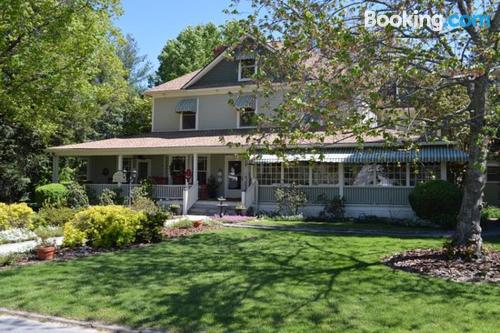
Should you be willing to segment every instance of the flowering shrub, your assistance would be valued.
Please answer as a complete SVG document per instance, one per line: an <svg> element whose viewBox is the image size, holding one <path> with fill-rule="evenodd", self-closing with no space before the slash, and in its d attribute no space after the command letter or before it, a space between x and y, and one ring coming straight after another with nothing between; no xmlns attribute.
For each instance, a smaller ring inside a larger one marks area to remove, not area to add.
<svg viewBox="0 0 500 333"><path fill-rule="evenodd" d="M30 240L36 239L37 237L35 233L34 232L27 229L13 228L10 229L1 231L0 232L0 244L20 242Z"/></svg>
<svg viewBox="0 0 500 333"><path fill-rule="evenodd" d="M93 247L102 248L120 247L129 245L135 241L138 232L141 228L141 224L146 220L146 215L142 212L138 212L122 206L110 205L108 206L96 206L90 207L76 214L72 220L65 225L64 230L64 245L69 247L83 245L87 244Z"/></svg>
<svg viewBox="0 0 500 333"><path fill-rule="evenodd" d="M3 230L13 228L29 228L34 218L35 214L31 208L25 203L12 204L8 205L0 202L0 230Z"/></svg>

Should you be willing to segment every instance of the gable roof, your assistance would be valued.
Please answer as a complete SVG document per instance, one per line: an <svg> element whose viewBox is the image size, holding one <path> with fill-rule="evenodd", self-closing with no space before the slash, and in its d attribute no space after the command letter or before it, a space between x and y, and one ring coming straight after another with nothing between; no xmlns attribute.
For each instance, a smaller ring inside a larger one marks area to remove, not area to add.
<svg viewBox="0 0 500 333"><path fill-rule="evenodd" d="M147 90L144 94L150 96L156 92L171 91L182 90L187 88L195 83L200 79L218 64L226 57L229 50L232 50L240 45L239 43L231 47L226 47L206 65L203 67L190 73L181 76L175 79L171 80ZM251 39L256 40L253 36L246 34L239 39L241 44L245 39ZM275 50L274 46L279 44L268 43L270 44L264 44L264 47L272 51Z"/></svg>

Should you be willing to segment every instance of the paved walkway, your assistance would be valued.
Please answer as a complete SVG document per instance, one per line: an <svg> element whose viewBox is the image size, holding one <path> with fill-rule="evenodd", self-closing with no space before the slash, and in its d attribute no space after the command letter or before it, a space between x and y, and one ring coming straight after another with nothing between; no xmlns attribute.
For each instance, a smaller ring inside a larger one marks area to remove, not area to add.
<svg viewBox="0 0 500 333"><path fill-rule="evenodd" d="M104 332L93 329L78 326L53 322L43 322L10 315L0 315L0 332L19 333L32 333L37 332L45 333L43 332L66 333L93 333Z"/></svg>
<svg viewBox="0 0 500 333"><path fill-rule="evenodd" d="M26 252L34 248L38 245L38 242L34 240L30 241L27 241L15 243L11 243L0 245L0 255L3 255L11 253L21 253ZM62 244L63 238L64 237L55 237L53 239L58 246ZM2 332L1 329L0 332Z"/></svg>
<svg viewBox="0 0 500 333"><path fill-rule="evenodd" d="M0 332L31 333L36 332L75 333L88 333L109 332L132 333L170 333L167 331L154 330L146 329L134 329L123 326L102 324L97 322L92 322L82 321L51 316L28 312L12 310L0 307Z"/></svg>
<svg viewBox="0 0 500 333"><path fill-rule="evenodd" d="M282 226L273 226L250 224L231 224L225 223L224 226L238 228L246 228L268 230L270 230L300 232L305 232L323 234L359 235L378 236L409 237L450 237L453 233L453 231L434 230L412 231L395 231L373 230L365 230L341 228L317 227L304 227ZM482 237L487 237L500 236L500 230L489 230L482 233Z"/></svg>

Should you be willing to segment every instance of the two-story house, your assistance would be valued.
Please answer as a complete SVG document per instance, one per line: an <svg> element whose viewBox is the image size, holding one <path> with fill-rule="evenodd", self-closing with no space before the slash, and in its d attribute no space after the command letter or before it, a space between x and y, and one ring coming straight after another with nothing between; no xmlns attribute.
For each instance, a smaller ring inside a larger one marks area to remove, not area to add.
<svg viewBox="0 0 500 333"><path fill-rule="evenodd" d="M58 180L59 156L78 156L87 160L87 187L99 193L106 187L121 187L124 195L128 193L129 186L113 181L113 175L120 170L136 170L136 183L149 177L154 183L154 197L169 202L182 203L184 214L194 207L214 204L215 196L231 199L257 211L275 209L274 189L279 185L295 183L307 194L308 202L303 213L316 214L322 209L321 200L339 195L345 198L347 215L378 215L396 217L408 217L413 215L408 202L408 194L416 183L434 178L450 179L452 166L467 161L466 153L443 143L421 143L419 153L384 149L382 137L366 137L363 151L352 138L332 137L321 146L325 151L323 160L310 162L318 157L313 155L289 155L296 163L284 163L276 156L263 154L247 161L241 157L246 148L246 135L253 125L252 115L256 113L272 113L274 107L280 103L283 94L265 98L256 93L251 77L256 72L256 61L250 56L229 56L226 48L205 67L155 87L145 93L153 99L151 133L134 137L117 138L49 148L54 157L53 169L54 181ZM314 143L303 142L304 147L314 147ZM228 146L226 142L240 143L240 146ZM419 162L418 168L412 163L416 157Z"/></svg>

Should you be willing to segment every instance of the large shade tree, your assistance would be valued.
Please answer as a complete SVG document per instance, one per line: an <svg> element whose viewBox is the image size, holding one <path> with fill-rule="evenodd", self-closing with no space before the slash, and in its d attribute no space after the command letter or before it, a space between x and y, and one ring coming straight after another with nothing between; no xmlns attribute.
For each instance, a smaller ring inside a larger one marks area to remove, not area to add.
<svg viewBox="0 0 500 333"><path fill-rule="evenodd" d="M301 1L269 0L252 0L254 11L247 18L248 29L264 44L276 38L275 52L266 53L255 78L260 90L269 93L285 88L284 101L271 118L260 115L260 128L274 127L275 136L252 136L251 142L278 152L302 139L314 140L320 144L329 135L341 133L354 136L361 144L366 135L383 134L388 142L401 141L411 148L416 137L424 136L429 140L458 140L469 155L463 189L464 193L453 243L457 246L471 246L477 256L481 256L482 246L480 215L485 178L486 162L492 140L496 137L500 111L498 101L499 48L500 6L493 1L444 1L426 0L418 1L376 0L372 1L314 0ZM490 19L467 26L443 26L442 30L425 25L420 28L386 25L365 26L365 15L367 10L386 15L409 13L450 16L456 14L470 17L475 13L486 14ZM234 1L229 11L236 13L240 1ZM367 115L371 112L379 116L376 122ZM276 77L280 77L286 85L276 85ZM399 131L386 131L395 128Z"/></svg>
<svg viewBox="0 0 500 333"><path fill-rule="evenodd" d="M43 151L47 146L86 140L90 137L101 137L105 135L93 129L96 119L101 119L108 109L130 110L136 99L130 92L126 67L118 55L115 41L122 38L112 23L113 18L121 12L118 0L73 0L69 1L49 0L10 0L0 2L0 133L0 201L15 201L27 198L34 185L48 179L48 155Z"/></svg>

